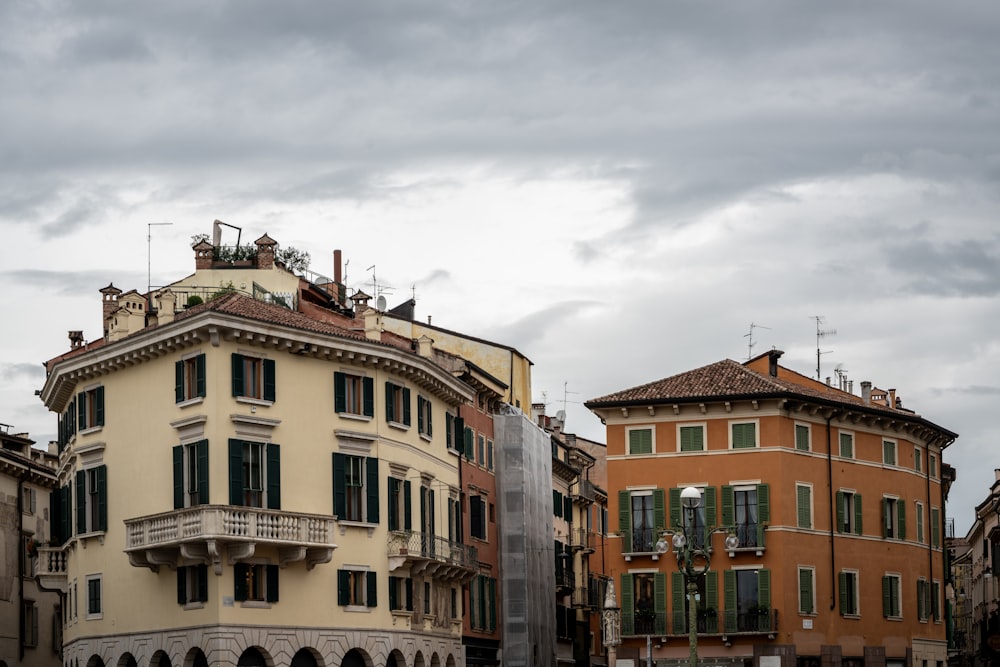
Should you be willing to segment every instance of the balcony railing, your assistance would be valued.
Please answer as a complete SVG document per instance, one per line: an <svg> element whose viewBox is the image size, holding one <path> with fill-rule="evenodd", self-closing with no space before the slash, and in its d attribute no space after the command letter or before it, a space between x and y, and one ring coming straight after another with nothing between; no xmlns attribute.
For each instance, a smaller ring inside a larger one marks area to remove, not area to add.
<svg viewBox="0 0 1000 667"><path fill-rule="evenodd" d="M574 607L585 608L596 608L600 607L603 601L596 587L591 586L589 587L578 587L574 589L573 594L572 603Z"/></svg>
<svg viewBox="0 0 1000 667"><path fill-rule="evenodd" d="M574 500L585 503L589 502L593 503L596 499L596 486L589 480L581 480L577 487L577 491L573 496Z"/></svg>
<svg viewBox="0 0 1000 667"><path fill-rule="evenodd" d="M61 547L39 547L36 552L36 576L41 587L50 590L59 590L65 593L67 589L67 565L66 546Z"/></svg>
<svg viewBox="0 0 1000 667"><path fill-rule="evenodd" d="M202 505L169 512L126 520L126 550L133 565L157 569L159 565L175 566L179 557L215 563L217 571L221 571L220 546L228 546L230 562L251 558L257 544L278 546L280 565L305 559L310 569L318 563L329 562L336 547L334 540L335 520L332 516L233 506Z"/></svg>
<svg viewBox="0 0 1000 667"><path fill-rule="evenodd" d="M596 540L596 534L585 528L576 528L572 530L571 539L571 548L578 550L582 550L586 553L592 553L594 550L594 544Z"/></svg>
<svg viewBox="0 0 1000 667"><path fill-rule="evenodd" d="M778 629L778 610L769 610L743 612L731 611L701 610L697 611L696 630L699 635L732 635L775 634ZM666 612L637 611L630 615L622 614L622 636L644 636L649 635L672 636L686 636L690 633L687 612L671 614L669 626Z"/></svg>
<svg viewBox="0 0 1000 667"><path fill-rule="evenodd" d="M429 573L438 578L452 580L464 580L472 577L478 568L478 552L476 547L463 544L427 533L407 531L391 531L388 537L387 554L390 559L390 570L394 570L404 563L411 562L411 576L422 572Z"/></svg>

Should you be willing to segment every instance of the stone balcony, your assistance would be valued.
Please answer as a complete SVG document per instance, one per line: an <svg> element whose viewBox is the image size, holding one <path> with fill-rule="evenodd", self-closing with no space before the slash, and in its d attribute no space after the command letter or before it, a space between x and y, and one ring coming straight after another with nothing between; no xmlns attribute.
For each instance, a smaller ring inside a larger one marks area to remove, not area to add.
<svg viewBox="0 0 1000 667"><path fill-rule="evenodd" d="M213 565L216 574L221 574L224 556L230 565L252 558L258 545L277 547L281 566L304 560L308 569L330 561L336 545L334 541L335 519L331 516L225 505L201 505L168 512L126 520L126 552L132 565L158 571L163 564L173 569L179 566L204 563Z"/></svg>
<svg viewBox="0 0 1000 667"><path fill-rule="evenodd" d="M66 546L59 547L38 547L36 554L37 561L35 567L36 578L40 587L47 590L58 590L65 594L67 590L67 565Z"/></svg>
<svg viewBox="0 0 1000 667"><path fill-rule="evenodd" d="M444 581L465 583L473 577L478 568L478 553L475 547L462 544L430 534L410 531L391 531L388 537L388 552L390 572L409 564L411 576L425 574Z"/></svg>

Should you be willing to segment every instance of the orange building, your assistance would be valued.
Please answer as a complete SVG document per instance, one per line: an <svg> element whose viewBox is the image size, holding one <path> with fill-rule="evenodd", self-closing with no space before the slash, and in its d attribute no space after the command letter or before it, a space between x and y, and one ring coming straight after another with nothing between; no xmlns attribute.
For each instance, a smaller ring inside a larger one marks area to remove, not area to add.
<svg viewBox="0 0 1000 667"><path fill-rule="evenodd" d="M688 534L715 547L709 572L699 578L696 611L699 656L705 664L796 667L944 665L948 655L943 610L943 537L942 452L958 436L905 408L893 389L882 391L863 381L861 396L808 378L777 364L782 352L774 350L742 364L726 360L586 402L607 427L609 509L617 539L609 539L608 570L618 588L622 641L616 656L642 665L651 656L658 667L687 663L689 652L686 588L669 536L681 531L680 490L693 485L702 495Z"/></svg>

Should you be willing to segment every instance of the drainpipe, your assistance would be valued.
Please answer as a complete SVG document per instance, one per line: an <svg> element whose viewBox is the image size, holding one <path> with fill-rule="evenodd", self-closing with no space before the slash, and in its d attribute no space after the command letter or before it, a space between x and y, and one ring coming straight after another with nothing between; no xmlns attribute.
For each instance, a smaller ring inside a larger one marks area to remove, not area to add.
<svg viewBox="0 0 1000 667"><path fill-rule="evenodd" d="M25 556L23 545L23 494L24 482L29 474L26 469L22 476L18 478L16 509L18 517L18 532L17 536L18 560L18 570L17 575L19 592L18 597L19 608L18 613L19 622L18 639L18 648L19 662L24 662L25 629L24 594Z"/></svg>
<svg viewBox="0 0 1000 667"><path fill-rule="evenodd" d="M836 606L837 575L835 565L835 560L836 498L833 485L832 446L831 424L832 418L840 411L832 411L826 419L827 458L828 470L828 485L830 497L830 552L831 594L830 611L834 610Z"/></svg>

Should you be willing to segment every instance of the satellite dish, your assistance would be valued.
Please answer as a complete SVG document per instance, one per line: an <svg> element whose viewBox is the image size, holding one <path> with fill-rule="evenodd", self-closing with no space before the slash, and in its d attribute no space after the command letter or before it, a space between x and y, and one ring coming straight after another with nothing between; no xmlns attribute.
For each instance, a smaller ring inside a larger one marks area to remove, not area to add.
<svg viewBox="0 0 1000 667"><path fill-rule="evenodd" d="M385 312L387 304L385 297L379 294L376 301L376 306L377 310Z"/></svg>

